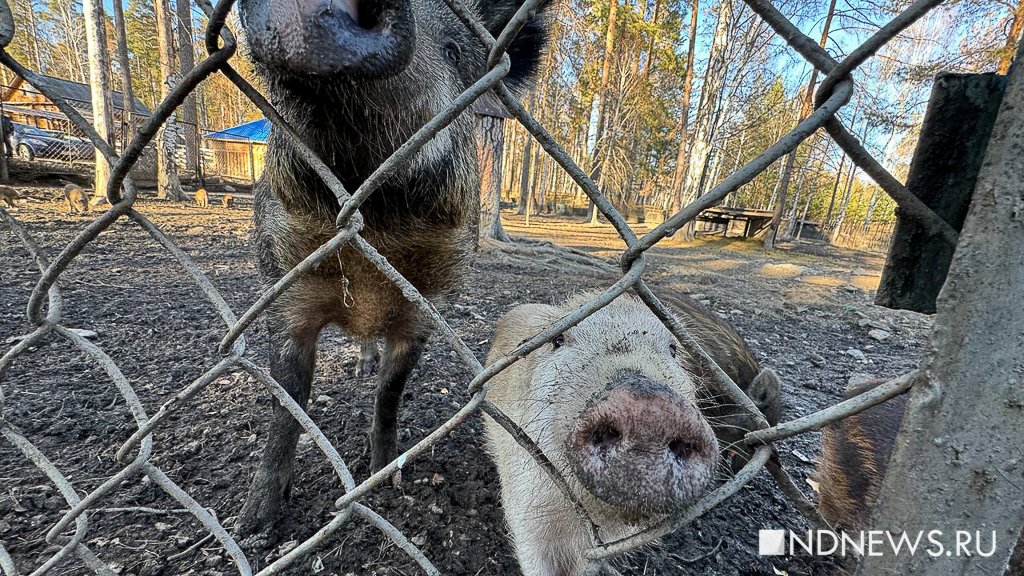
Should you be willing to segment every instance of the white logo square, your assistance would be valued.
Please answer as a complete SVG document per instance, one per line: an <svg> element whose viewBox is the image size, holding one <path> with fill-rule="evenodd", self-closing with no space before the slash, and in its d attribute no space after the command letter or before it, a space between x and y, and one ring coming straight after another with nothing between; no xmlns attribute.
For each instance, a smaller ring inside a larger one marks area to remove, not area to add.
<svg viewBox="0 0 1024 576"><path fill-rule="evenodd" d="M775 530L761 529L759 532L759 555L764 556L777 556L785 554L785 530Z"/></svg>

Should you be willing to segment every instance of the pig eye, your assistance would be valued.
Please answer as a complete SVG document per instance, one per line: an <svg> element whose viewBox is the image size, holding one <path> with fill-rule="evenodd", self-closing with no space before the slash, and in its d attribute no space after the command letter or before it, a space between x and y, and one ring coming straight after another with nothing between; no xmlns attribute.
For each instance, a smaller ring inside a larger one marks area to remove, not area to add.
<svg viewBox="0 0 1024 576"><path fill-rule="evenodd" d="M447 42L443 48L445 57L449 59L452 63L458 63L461 57L461 49L456 43L452 42Z"/></svg>
<svg viewBox="0 0 1024 576"><path fill-rule="evenodd" d="M678 347L675 343L671 343L669 346L670 353L673 358L676 358L678 353Z"/></svg>
<svg viewBox="0 0 1024 576"><path fill-rule="evenodd" d="M565 334L560 334L554 338L551 343L553 349L557 349L563 346L565 342Z"/></svg>

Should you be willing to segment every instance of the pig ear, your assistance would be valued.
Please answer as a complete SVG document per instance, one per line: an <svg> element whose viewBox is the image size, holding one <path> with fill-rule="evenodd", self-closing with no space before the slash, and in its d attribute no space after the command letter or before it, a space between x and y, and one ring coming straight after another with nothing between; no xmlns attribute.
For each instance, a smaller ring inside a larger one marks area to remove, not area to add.
<svg viewBox="0 0 1024 576"><path fill-rule="evenodd" d="M547 43L547 26L544 17L553 0L542 0L536 15L527 22L516 36L508 50L512 68L504 80L512 87L520 87L530 83L538 69L541 55ZM523 3L523 0L478 0L478 9L484 25L494 37L498 37Z"/></svg>
<svg viewBox="0 0 1024 576"><path fill-rule="evenodd" d="M540 304L524 304L515 307L500 319L496 328L491 351L491 356L495 358L509 353L519 346L523 341L530 338L562 316L562 310L553 306ZM489 363L493 360L489 359Z"/></svg>

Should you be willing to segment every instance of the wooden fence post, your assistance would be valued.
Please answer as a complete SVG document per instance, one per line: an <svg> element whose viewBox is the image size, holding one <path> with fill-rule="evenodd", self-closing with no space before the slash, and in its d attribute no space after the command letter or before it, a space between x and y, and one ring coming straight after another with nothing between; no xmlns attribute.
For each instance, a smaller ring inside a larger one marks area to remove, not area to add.
<svg viewBox="0 0 1024 576"><path fill-rule="evenodd" d="M940 74L935 81L907 181L907 188L959 232L962 228L1006 83L1006 77L993 74ZM936 298L946 278L955 248L936 236L929 236L915 220L899 218L875 300L876 304L896 309L906 309L924 313L935 313Z"/></svg>
<svg viewBox="0 0 1024 576"><path fill-rule="evenodd" d="M254 149L253 145L252 140L247 140L248 148L248 160L250 172L251 182L254 186L256 181L255 167L254 154Z"/></svg>

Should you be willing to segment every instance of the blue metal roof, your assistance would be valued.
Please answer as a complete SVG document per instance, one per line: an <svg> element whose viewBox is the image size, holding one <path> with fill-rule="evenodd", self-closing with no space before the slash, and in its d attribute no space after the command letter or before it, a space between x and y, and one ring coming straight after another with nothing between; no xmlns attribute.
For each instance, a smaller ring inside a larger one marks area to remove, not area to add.
<svg viewBox="0 0 1024 576"><path fill-rule="evenodd" d="M270 131L270 123L266 118L242 124L230 128L205 135L204 138L222 140L242 140L258 142L266 142Z"/></svg>

